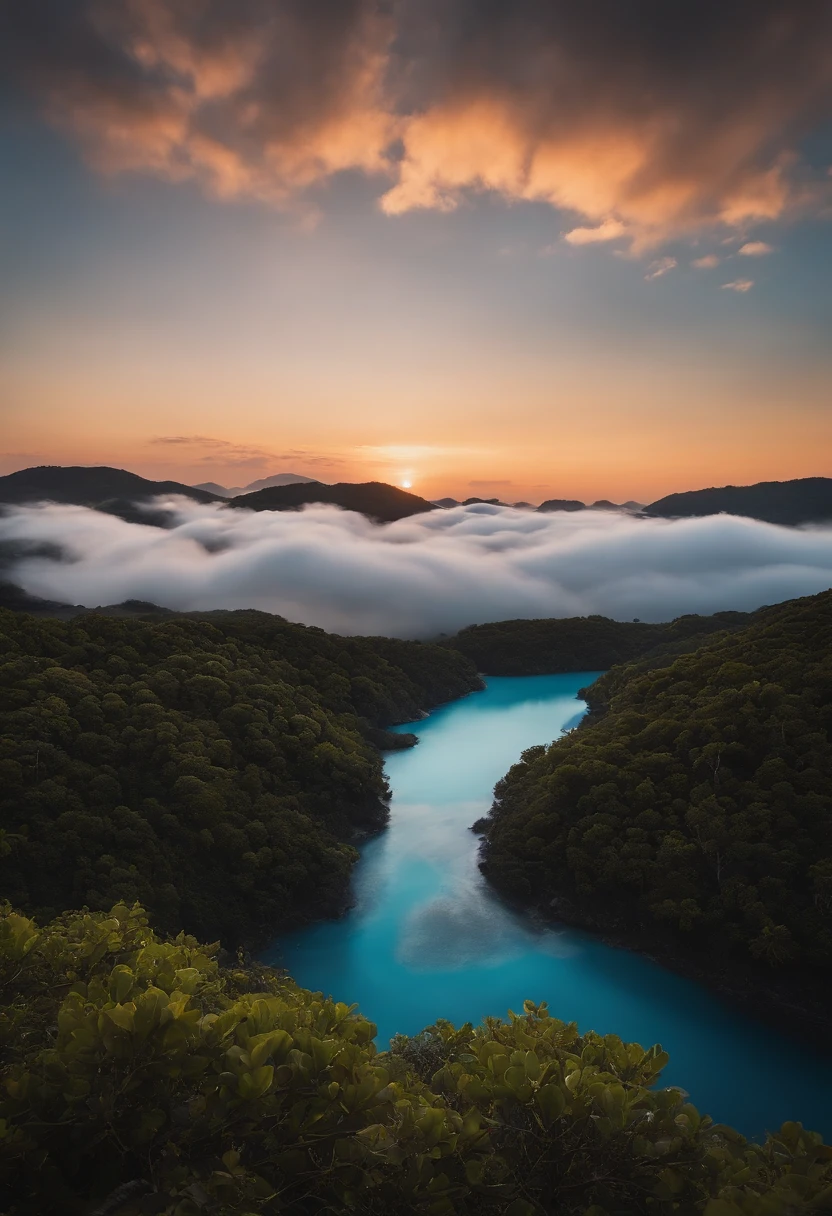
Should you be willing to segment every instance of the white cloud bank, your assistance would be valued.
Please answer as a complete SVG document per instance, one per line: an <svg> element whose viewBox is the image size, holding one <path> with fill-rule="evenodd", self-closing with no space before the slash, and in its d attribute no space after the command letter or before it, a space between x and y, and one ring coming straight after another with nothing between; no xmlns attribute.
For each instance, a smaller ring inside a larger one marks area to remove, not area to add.
<svg viewBox="0 0 832 1216"><path fill-rule="evenodd" d="M520 617L567 616L600 613L620 619L666 620L683 613L744 610L827 589L832 583L832 527L790 529L730 516L674 521L640 519L603 512L541 514L486 505L435 512L381 527L335 507L313 506L301 512L250 512L171 499L178 523L168 531L127 522L86 508L47 505L13 508L0 518L0 541L58 544L71 560L59 562L44 556L18 559L5 574L34 594L94 606L136 597L179 610L255 607L341 633L372 633L416 637L456 631L467 624Z"/></svg>

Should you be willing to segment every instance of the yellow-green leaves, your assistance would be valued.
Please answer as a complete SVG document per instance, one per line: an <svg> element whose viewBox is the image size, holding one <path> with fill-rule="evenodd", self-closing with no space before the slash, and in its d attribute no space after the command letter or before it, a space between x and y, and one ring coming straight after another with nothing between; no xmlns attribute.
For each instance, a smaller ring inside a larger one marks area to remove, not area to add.
<svg viewBox="0 0 832 1216"><path fill-rule="evenodd" d="M0 919L0 951L11 960L17 961L22 960L37 943L39 936L38 930L33 921L15 912L9 911Z"/></svg>
<svg viewBox="0 0 832 1216"><path fill-rule="evenodd" d="M238 1093L241 1098L248 1101L253 1101L263 1096L271 1086L274 1076L274 1067L270 1065L262 1065L240 1074L238 1081Z"/></svg>
<svg viewBox="0 0 832 1216"><path fill-rule="evenodd" d="M196 1216L201 1211L277 1216L295 1210L363 1213L416 1212L431 1216L583 1216L632 1211L657 1216L771 1216L827 1211L832 1195L832 1150L797 1123L787 1123L761 1147L701 1116L679 1090L651 1088L667 1058L664 1051L576 1030L530 1002L507 1022L490 1019L480 1029L443 1022L379 1055L371 1039L375 1028L350 1007L305 991L263 969L220 972L209 950L183 936L172 942L156 939L140 910L121 907L109 915L80 913L40 929L13 913L0 914L0 979L10 1012L2 1023L8 1062L0 1083L0 1185L35 1198L21 1216L52 1210L54 1196L68 1193L78 1210L92 1210L115 1186L135 1179L137 1160L154 1180L153 1208L162 1216ZM91 1191L88 1179L107 1178L105 1194ZM257 978L255 991L244 988L249 975ZM19 944L35 937L24 955Z"/></svg>
<svg viewBox="0 0 832 1216"><path fill-rule="evenodd" d="M114 1025L128 1033L132 1033L134 1026L134 1020L135 1006L116 1004L104 1010L99 1021L99 1029L104 1032L106 1024L102 1019L109 1019Z"/></svg>

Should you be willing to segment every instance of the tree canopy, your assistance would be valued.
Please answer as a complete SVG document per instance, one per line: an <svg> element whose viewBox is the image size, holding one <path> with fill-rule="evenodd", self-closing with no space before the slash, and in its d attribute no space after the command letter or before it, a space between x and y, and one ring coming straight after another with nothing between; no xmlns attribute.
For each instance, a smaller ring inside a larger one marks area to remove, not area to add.
<svg viewBox="0 0 832 1216"><path fill-rule="evenodd" d="M63 622L0 611L0 893L27 911L50 915L75 907L106 908L118 901L142 901L163 930L187 929L234 945L340 909L347 900L356 835L386 823L388 791L376 743L385 743L384 725L419 717L427 708L481 686L470 662L431 645L385 639L341 638L257 612L169 615L147 620L88 615Z"/></svg>
<svg viewBox="0 0 832 1216"><path fill-rule="evenodd" d="M680 941L769 963L775 968L798 965L810 968L820 991L828 979L832 948L832 592L762 610L738 633L718 635L682 657L656 655L612 670L584 693L594 711L589 722L550 746L530 748L496 787L482 864L489 879L511 896L537 903L572 894L597 908L612 909L620 924L667 926Z"/></svg>
<svg viewBox="0 0 832 1216"><path fill-rule="evenodd" d="M632 660L662 646L668 654L694 649L707 634L740 628L752 620L751 615L737 612L721 612L711 616L685 615L669 623L621 622L599 615L585 617L512 620L470 626L441 643L467 656L483 673L497 675L530 675L602 670Z"/></svg>
<svg viewBox="0 0 832 1216"><path fill-rule="evenodd" d="M372 1216L409 1213L430 1216L698 1216L776 1216L825 1211L832 1193L832 1149L798 1123L787 1123L760 1146L701 1115L680 1090L657 1087L667 1056L662 1050L578 1030L530 1002L505 1022L490 1017L479 1029L443 1022L378 1053L374 1025L345 1004L303 990L266 968L218 965L215 949L183 934L168 942L152 932L141 909L117 905L105 913L70 913L43 927L7 907L0 909L0 1200L6 1216L179 1216L343 1212Z"/></svg>

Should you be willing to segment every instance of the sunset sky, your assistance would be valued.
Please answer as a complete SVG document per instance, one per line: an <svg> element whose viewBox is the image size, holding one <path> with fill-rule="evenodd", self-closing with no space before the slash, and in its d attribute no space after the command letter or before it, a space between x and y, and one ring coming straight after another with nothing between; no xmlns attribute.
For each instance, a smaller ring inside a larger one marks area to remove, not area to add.
<svg viewBox="0 0 832 1216"><path fill-rule="evenodd" d="M287 469L325 480L409 481L423 495L639 499L706 485L832 474L832 8L819 0L372 0L0 0L0 150L0 407L3 421L0 473L42 463L113 464L151 476L237 485Z"/></svg>

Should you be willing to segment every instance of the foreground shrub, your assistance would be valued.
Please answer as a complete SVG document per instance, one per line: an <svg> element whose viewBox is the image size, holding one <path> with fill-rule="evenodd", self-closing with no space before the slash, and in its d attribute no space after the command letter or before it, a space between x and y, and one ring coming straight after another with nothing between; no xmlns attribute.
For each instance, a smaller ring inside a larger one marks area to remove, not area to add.
<svg viewBox="0 0 832 1216"><path fill-rule="evenodd" d="M7 907L0 918L0 1052L0 1175L6 1216L238 1213L489 1213L519 1216L543 1214L700 1213L710 1216L763 1216L827 1210L832 1198L832 1149L794 1123L760 1147L700 1116L679 1090L654 1088L667 1056L660 1049L622 1043L616 1036L583 1035L529 1002L523 1015L457 1030L445 1021L381 1054L374 1047L375 1027L348 1007L300 989L273 971L249 965L220 967L215 950L181 934L171 942L156 937L140 907L115 906L110 913L68 913L43 928Z"/></svg>

